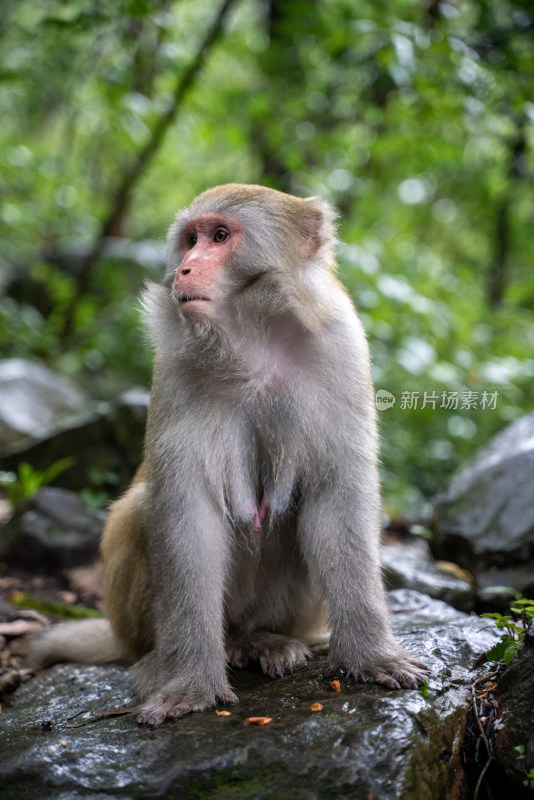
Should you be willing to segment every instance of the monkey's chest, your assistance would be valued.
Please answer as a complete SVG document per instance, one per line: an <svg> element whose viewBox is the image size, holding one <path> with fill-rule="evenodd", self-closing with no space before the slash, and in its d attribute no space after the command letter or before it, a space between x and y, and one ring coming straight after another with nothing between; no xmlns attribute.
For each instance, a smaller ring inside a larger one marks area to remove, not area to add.
<svg viewBox="0 0 534 800"><path fill-rule="evenodd" d="M251 526L258 531L267 520L275 515L280 516L288 511L292 503L296 482L294 465L295 461L289 457L284 447L277 441L255 432L248 447L244 447L239 458L229 461L227 469L227 500L231 517L238 523L244 523Z"/></svg>

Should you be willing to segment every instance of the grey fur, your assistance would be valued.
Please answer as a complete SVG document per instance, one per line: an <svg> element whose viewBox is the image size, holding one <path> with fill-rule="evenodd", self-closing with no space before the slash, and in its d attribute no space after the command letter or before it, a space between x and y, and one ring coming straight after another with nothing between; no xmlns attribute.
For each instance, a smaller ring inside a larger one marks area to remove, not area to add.
<svg viewBox="0 0 534 800"><path fill-rule="evenodd" d="M162 285L148 284L142 299L155 349L155 365L146 441L147 481L136 486L138 514L147 538L155 645L133 668L134 685L147 705L139 720L152 724L212 704L217 697L234 702L226 670L227 657L237 664L256 657L269 675L296 668L310 655L306 645L320 639L327 615L331 633L329 674L341 666L361 680L375 680L388 686L415 686L422 680L424 666L412 660L392 636L379 567L380 508L375 407L367 342L351 301L335 277L333 212L323 199L298 200L262 187L227 186L206 192L178 217L169 234L169 270ZM239 250L225 266L225 274L213 282L209 317L186 318L170 292L180 260L178 249L182 228L200 212L227 214L243 223L245 234ZM298 257L300 225L309 227L318 219L316 251L309 257ZM260 530L253 529L253 513L267 494L270 508Z"/></svg>

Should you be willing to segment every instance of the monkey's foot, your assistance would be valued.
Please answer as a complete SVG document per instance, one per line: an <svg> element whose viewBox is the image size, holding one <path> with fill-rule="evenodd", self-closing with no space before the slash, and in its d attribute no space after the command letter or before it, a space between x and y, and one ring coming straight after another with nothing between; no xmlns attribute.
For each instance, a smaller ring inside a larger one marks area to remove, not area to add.
<svg viewBox="0 0 534 800"><path fill-rule="evenodd" d="M259 662L263 673L272 678L280 677L286 673L291 673L307 664L307 661L313 656L311 651L302 641L280 634L260 631L247 636L230 639L227 644L227 660L232 667L243 668L251 662Z"/></svg>
<svg viewBox="0 0 534 800"><path fill-rule="evenodd" d="M429 668L422 662L406 656L401 658L380 664L358 669L347 669L339 662L331 660L323 671L323 676L329 678L340 672L351 675L357 680L363 682L371 682L379 684L391 689L416 689L420 687L428 676Z"/></svg>
<svg viewBox="0 0 534 800"><path fill-rule="evenodd" d="M146 724L153 728L160 725L167 719L177 719L195 711L203 711L215 705L218 697L225 703L231 705L238 703L238 699L231 688L218 691L216 696L201 692L197 694L190 692L185 693L165 691L151 697L144 703L137 718L138 724Z"/></svg>

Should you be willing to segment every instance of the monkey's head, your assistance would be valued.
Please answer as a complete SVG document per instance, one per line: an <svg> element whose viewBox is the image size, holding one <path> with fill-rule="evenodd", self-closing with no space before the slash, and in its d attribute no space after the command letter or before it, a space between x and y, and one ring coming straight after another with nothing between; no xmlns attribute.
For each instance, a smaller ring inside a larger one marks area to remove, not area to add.
<svg viewBox="0 0 534 800"><path fill-rule="evenodd" d="M302 199L264 187L253 185L228 184L207 190L186 209L179 213L169 232L169 270L164 282L171 292L172 299L183 317L189 321L215 324L247 314L249 318L257 313L263 319L293 311L299 319L302 304L306 305L306 327L314 327L314 313L310 314L310 294L317 294L311 305L319 309L321 304L321 281L331 282L331 274L335 268L333 249L336 241L333 222L334 214L327 202L318 197Z"/></svg>

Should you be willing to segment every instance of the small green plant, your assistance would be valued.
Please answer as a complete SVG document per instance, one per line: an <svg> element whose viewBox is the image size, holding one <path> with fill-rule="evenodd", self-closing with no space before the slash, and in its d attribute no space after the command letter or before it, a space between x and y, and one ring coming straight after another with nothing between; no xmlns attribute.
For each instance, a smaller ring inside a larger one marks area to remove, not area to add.
<svg viewBox="0 0 534 800"><path fill-rule="evenodd" d="M424 680L422 685L419 690L422 696L427 698L429 693L428 688L428 681Z"/></svg>
<svg viewBox="0 0 534 800"><path fill-rule="evenodd" d="M534 789L534 768L532 768L526 773L526 777L523 781L523 785L528 788ZM524 760L526 756L525 751L524 745L519 745L513 748L518 754L518 759Z"/></svg>
<svg viewBox="0 0 534 800"><path fill-rule="evenodd" d="M109 503L111 498L108 492L97 490L87 487L78 492L78 497L87 509L94 511L105 508Z"/></svg>
<svg viewBox="0 0 534 800"><path fill-rule="evenodd" d="M488 660L494 661L503 660L507 666L521 647L528 627L534 616L534 600L521 598L514 601L510 607L511 615L504 615L497 613L486 613L481 616L494 619L497 627L503 631L500 642L485 654Z"/></svg>
<svg viewBox="0 0 534 800"><path fill-rule="evenodd" d="M33 497L41 488L49 484L60 474L74 465L76 459L70 458L63 458L43 470L35 470L30 464L23 462L18 465L18 473L10 472L0 472L0 482L10 503L14 506L29 498Z"/></svg>
<svg viewBox="0 0 534 800"><path fill-rule="evenodd" d="M75 605L69 605L44 599L31 594L20 591L16 591L8 598L11 605L22 608L35 610L47 614L67 619L78 619L97 618L102 617L102 613L94 609Z"/></svg>

